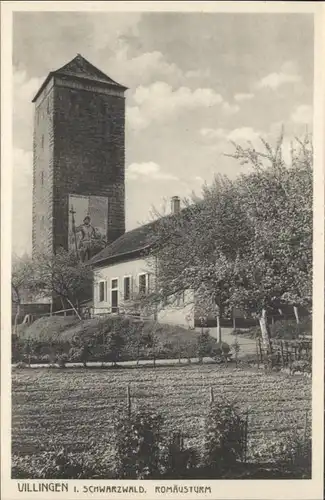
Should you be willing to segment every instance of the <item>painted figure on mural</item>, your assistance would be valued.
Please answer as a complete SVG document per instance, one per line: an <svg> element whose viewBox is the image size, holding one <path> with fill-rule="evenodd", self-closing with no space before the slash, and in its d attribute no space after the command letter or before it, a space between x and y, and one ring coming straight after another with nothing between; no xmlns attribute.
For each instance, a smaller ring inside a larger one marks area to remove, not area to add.
<svg viewBox="0 0 325 500"><path fill-rule="evenodd" d="M91 218L87 215L84 219L82 224L74 229L76 233L81 233L81 237L78 244L80 258L82 262L86 261L90 259L92 255L92 247L93 241L96 237L96 233L95 229L91 224Z"/></svg>

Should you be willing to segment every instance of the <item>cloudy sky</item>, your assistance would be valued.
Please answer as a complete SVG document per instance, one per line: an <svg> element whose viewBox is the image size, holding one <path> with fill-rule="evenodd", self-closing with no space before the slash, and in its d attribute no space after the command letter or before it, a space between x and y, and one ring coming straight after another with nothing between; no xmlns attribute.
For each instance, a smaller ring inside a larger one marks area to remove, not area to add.
<svg viewBox="0 0 325 500"><path fill-rule="evenodd" d="M203 180L210 182L216 172L224 173L234 178L243 167L223 154L232 152L231 140L240 143L251 140L255 143L260 135L269 140L274 141L284 123L287 141L311 129L313 87L313 18L307 14L278 14L122 13L38 13L16 12L14 17L13 61L14 109L13 135L14 143L13 251L20 254L31 249L32 193L32 145L33 107L31 99L49 72L58 69L79 53L111 77L129 88L126 95L126 216L127 230L147 221L152 206L160 207L173 195L188 196L193 190L199 194Z"/></svg>

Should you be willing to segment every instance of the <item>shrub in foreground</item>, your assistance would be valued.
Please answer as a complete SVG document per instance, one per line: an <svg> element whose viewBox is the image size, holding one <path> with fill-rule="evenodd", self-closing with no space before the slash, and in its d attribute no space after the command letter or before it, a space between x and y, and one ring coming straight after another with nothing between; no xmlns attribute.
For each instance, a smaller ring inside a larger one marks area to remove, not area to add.
<svg viewBox="0 0 325 500"><path fill-rule="evenodd" d="M184 442L184 438L181 432L175 432L167 439L163 461L163 470L164 468L163 478L167 479L178 479L196 477L196 472L199 465L199 454L197 449L193 447L185 447Z"/></svg>
<svg viewBox="0 0 325 500"><path fill-rule="evenodd" d="M208 414L205 420L204 453L204 464L206 468L218 474L222 471L235 465L237 461L241 459L243 447L242 432L244 423L233 404L225 400L211 403Z"/></svg>
<svg viewBox="0 0 325 500"><path fill-rule="evenodd" d="M64 449L53 452L45 452L37 459L32 456L26 456L22 457L16 456L12 456L12 479L86 479L98 477L98 472L94 466L88 462L86 455L76 455L69 453Z"/></svg>
<svg viewBox="0 0 325 500"><path fill-rule="evenodd" d="M130 413L126 412L118 417L114 423L114 441L116 449L116 476L121 479L144 479L155 478L159 476L160 454L163 447L163 439L161 434L162 418L160 415L145 408L135 409Z"/></svg>

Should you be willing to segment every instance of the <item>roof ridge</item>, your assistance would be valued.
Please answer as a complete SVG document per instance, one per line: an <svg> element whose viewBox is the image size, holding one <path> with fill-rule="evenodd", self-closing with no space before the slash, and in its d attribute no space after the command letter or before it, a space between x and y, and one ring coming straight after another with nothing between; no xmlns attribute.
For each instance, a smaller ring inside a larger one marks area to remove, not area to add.
<svg viewBox="0 0 325 500"><path fill-rule="evenodd" d="M104 248L97 254L91 259L93 264L96 264L105 260L113 258L117 256L121 256L140 251L150 246L154 242L146 241L137 241L135 242L131 240L131 248L128 248L125 250L121 248L114 251L114 247L117 247L125 242L125 240L128 245L128 237L135 235L137 233L141 234L144 231L148 230L158 219L149 222L127 231L118 238ZM145 232L144 236L146 237L150 235ZM111 249L113 253L109 254L109 249Z"/></svg>
<svg viewBox="0 0 325 500"><path fill-rule="evenodd" d="M80 54L78 53L74 58L60 68L52 72L54 74L58 74L66 72L70 73L69 68L69 66L73 66L74 63L82 72L83 67L82 66L83 62L84 63L95 73L99 75L105 80L115 85L123 87L123 86L114 80ZM78 76L82 77L82 75L78 75L76 72L76 76ZM70 72L73 73L73 71Z"/></svg>
<svg viewBox="0 0 325 500"><path fill-rule="evenodd" d="M77 54L74 58L58 69L50 72L39 89L32 101L34 103L53 76L66 76L77 79L86 80L99 84L110 85L111 87L119 89L123 92L127 90L127 87L117 82L111 78L105 73L91 63L80 54Z"/></svg>

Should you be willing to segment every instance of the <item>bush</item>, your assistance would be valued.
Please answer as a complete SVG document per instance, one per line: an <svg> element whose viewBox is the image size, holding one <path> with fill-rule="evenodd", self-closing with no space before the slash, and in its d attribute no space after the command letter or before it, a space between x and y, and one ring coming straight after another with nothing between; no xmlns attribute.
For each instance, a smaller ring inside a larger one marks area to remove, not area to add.
<svg viewBox="0 0 325 500"><path fill-rule="evenodd" d="M57 357L57 362L60 368L65 368L66 366L67 361L68 363L69 358L67 354L62 354Z"/></svg>
<svg viewBox="0 0 325 500"><path fill-rule="evenodd" d="M69 453L64 449L54 452L44 452L38 459L31 456L20 457L16 456L12 456L12 479L83 479L96 478L98 472L94 466L89 463L86 457Z"/></svg>
<svg viewBox="0 0 325 500"><path fill-rule="evenodd" d="M281 440L275 440L272 442L266 442L258 448L253 450L253 454L254 460L261 462L265 461L267 456L268 462L282 465L283 468L290 466L297 469L301 469L306 473L310 473L311 469L311 458L312 443L310 437L305 438L294 431L292 436L283 435Z"/></svg>
<svg viewBox="0 0 325 500"><path fill-rule="evenodd" d="M300 335L310 335L312 332L312 324L310 316L302 319L298 325L295 320L283 320L277 321L272 325L270 325L270 331L271 337L276 338L287 339L287 340L296 338Z"/></svg>
<svg viewBox="0 0 325 500"><path fill-rule="evenodd" d="M126 413L116 419L114 427L114 439L116 450L116 476L120 479L139 479L154 478L159 476L160 454L163 444L161 433L162 417L158 414L144 408L135 410L129 415Z"/></svg>
<svg viewBox="0 0 325 500"><path fill-rule="evenodd" d="M300 359L302 360L297 360L293 361L292 366L291 364L290 370L292 374L298 372L311 374L312 372L312 359Z"/></svg>
<svg viewBox="0 0 325 500"><path fill-rule="evenodd" d="M40 361L40 363L45 364L49 364L51 361L50 357L47 353L46 355L41 356Z"/></svg>
<svg viewBox="0 0 325 500"><path fill-rule="evenodd" d="M281 320L275 321L275 323L269 326L271 338L275 338L287 340L295 339L299 336L310 335L312 334L312 321L310 317L306 317L301 319L299 326L295 320ZM252 338L257 338L261 336L260 326L256 326L249 329L244 335L248 336Z"/></svg>
<svg viewBox="0 0 325 500"><path fill-rule="evenodd" d="M212 357L214 358L216 362L223 362L228 361L231 359L231 355L230 350L231 352L231 347L225 342L218 343L220 342L218 342L212 347L211 356Z"/></svg>
<svg viewBox="0 0 325 500"><path fill-rule="evenodd" d="M167 438L166 449L166 456L164 460L164 466L165 470L163 476L166 479L181 479L187 477L191 478L193 475L195 478L195 471L198 467L199 461L199 452L193 447L188 448L184 447L184 436L179 432L174 432L171 437Z"/></svg>
<svg viewBox="0 0 325 500"><path fill-rule="evenodd" d="M54 363L60 356L67 354L72 362L83 362L86 367L88 361L96 361L117 363L121 361L144 359L169 359L181 357L193 358L214 357L218 351L217 341L210 336L207 329L202 335L180 328L148 321L144 321L121 317L109 317L104 319L84 320L70 326L66 332L61 329L56 337L44 336L40 339L34 340L30 338L18 338L13 335L12 350L12 362L24 361L34 363ZM49 359L43 357L49 355Z"/></svg>
<svg viewBox="0 0 325 500"><path fill-rule="evenodd" d="M212 340L213 340L209 334L209 333L208 329L204 331L203 328L198 338L197 353L197 358L198 356L200 362L202 362L204 356L205 357L212 357L214 354L214 352Z"/></svg>
<svg viewBox="0 0 325 500"><path fill-rule="evenodd" d="M206 468L213 470L217 474L226 469L235 465L237 461L241 458L243 446L242 437L243 422L233 404L225 400L217 402L211 403L208 415L205 420L204 462Z"/></svg>
<svg viewBox="0 0 325 500"><path fill-rule="evenodd" d="M28 365L22 361L20 361L16 364L15 368L18 369L23 369L28 368Z"/></svg>

